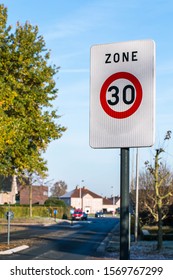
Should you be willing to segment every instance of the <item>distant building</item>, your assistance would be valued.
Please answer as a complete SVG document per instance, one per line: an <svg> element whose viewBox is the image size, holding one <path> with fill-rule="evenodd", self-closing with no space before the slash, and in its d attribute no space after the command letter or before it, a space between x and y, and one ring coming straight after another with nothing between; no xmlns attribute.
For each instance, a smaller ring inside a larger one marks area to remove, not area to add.
<svg viewBox="0 0 173 280"><path fill-rule="evenodd" d="M116 209L120 207L120 197L118 196L114 196L116 197L107 198L103 198L103 212L116 212Z"/></svg>
<svg viewBox="0 0 173 280"><path fill-rule="evenodd" d="M29 186L21 186L17 180L17 176L10 176L6 177L2 175L0 175L0 203L1 205L6 204L17 204L15 203L22 204L29 204L29 199L30 195ZM32 186L32 204L38 204L43 205L44 203L48 198L48 187L46 186Z"/></svg>
<svg viewBox="0 0 173 280"><path fill-rule="evenodd" d="M46 186L33 186L35 185L31 186L32 196L32 204L36 204L43 205L44 203L48 198L48 187ZM30 202L30 190L29 186L20 186L18 189L18 203L21 204L29 204Z"/></svg>
<svg viewBox="0 0 173 280"><path fill-rule="evenodd" d="M119 204L115 204L113 205L110 199L105 199L101 196L91 191L85 187L81 188L77 187L75 189L69 192L68 192L59 198L62 200L66 203L66 205L70 206L76 209L79 208L83 209L84 212L89 213L94 213L98 211L102 211L109 212L114 211L115 213L115 209L119 207Z"/></svg>

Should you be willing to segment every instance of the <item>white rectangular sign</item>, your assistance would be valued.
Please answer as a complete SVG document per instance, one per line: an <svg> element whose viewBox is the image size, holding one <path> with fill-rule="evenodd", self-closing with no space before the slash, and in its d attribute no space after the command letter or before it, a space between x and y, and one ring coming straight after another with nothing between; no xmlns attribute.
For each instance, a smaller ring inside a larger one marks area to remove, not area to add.
<svg viewBox="0 0 173 280"><path fill-rule="evenodd" d="M153 40L141 40L139 41L130 41L126 42L100 45L95 45L91 47L91 60L90 103L90 146L93 148L111 148L134 147L145 147L154 145L155 129L155 44Z"/></svg>

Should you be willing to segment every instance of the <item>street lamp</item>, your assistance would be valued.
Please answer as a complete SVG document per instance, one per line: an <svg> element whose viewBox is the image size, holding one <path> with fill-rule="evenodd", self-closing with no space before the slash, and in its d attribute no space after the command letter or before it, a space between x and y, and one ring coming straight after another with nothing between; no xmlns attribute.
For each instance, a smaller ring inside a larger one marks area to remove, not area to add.
<svg viewBox="0 0 173 280"><path fill-rule="evenodd" d="M113 205L115 205L115 201L114 192L114 188L115 187L111 186L112 190L113 203Z"/></svg>
<svg viewBox="0 0 173 280"><path fill-rule="evenodd" d="M80 202L80 209L84 210L81 208L83 208L82 205L82 193L81 192L82 184L84 181L85 180L81 180L81 187L79 188L80 194L79 192Z"/></svg>

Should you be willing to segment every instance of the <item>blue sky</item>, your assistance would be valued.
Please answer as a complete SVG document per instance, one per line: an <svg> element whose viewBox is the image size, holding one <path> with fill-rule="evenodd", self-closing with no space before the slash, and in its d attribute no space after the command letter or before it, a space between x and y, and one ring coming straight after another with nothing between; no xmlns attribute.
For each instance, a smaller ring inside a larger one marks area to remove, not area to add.
<svg viewBox="0 0 173 280"><path fill-rule="evenodd" d="M114 194L118 195L120 192L120 184L119 180L120 168L120 149L104 149L98 150L90 148L89 143L89 101L90 79L90 47L95 44L102 44L134 40L153 39L156 43L156 145L152 148L143 148L139 149L140 159L140 168L143 169L145 160L152 160L153 156L154 148L160 146L166 130L172 130L173 104L173 89L172 85L173 65L173 35L172 31L173 21L173 4L172 0L155 0L151 1L147 0L75 0L71 1L65 0L51 0L47 1L37 0L5 0L1 2L8 8L8 24L12 24L15 27L16 22L24 23L27 19L32 25L38 25L39 29L39 33L43 36L46 42L47 48L51 49L51 62L61 67L57 79L57 87L59 90L58 98L54 104L58 111L61 117L58 121L69 129L64 134L62 138L51 143L45 155L48 162L49 174L49 180L57 181L62 180L67 183L69 192L77 185L84 185L93 191L99 194L110 196L114 189ZM166 148L165 159L171 166L173 161L173 138ZM131 175L133 172L135 149L130 149Z"/></svg>

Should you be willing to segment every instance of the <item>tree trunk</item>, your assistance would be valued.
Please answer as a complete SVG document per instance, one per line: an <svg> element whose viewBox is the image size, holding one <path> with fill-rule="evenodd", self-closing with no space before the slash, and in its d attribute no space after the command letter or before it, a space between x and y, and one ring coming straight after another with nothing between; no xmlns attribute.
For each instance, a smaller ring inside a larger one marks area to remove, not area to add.
<svg viewBox="0 0 173 280"><path fill-rule="evenodd" d="M158 218L158 240L157 249L160 250L162 249L163 230L162 227L162 200L159 193L160 184L159 183L159 155L161 151L158 149L156 150L155 161L155 189L157 202Z"/></svg>
<svg viewBox="0 0 173 280"><path fill-rule="evenodd" d="M30 217L32 217L32 187L33 186L29 185L29 207Z"/></svg>
<svg viewBox="0 0 173 280"><path fill-rule="evenodd" d="M158 238L157 249L160 250L162 249L163 243L163 234L162 219L162 202L160 198L158 201Z"/></svg>

